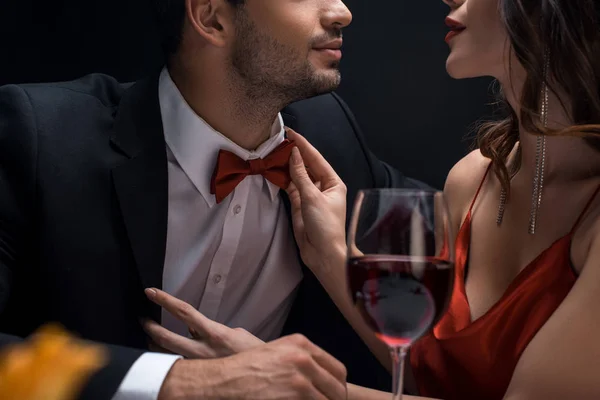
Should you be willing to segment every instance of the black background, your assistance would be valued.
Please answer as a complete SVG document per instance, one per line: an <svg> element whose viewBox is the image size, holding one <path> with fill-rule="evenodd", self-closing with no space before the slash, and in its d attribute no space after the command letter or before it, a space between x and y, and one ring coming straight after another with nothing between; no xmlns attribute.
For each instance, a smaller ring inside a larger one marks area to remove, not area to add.
<svg viewBox="0 0 600 400"><path fill-rule="evenodd" d="M449 50L443 40L447 30L443 21L449 9L439 0L346 0L354 15L354 23L346 30L342 85L338 91L352 108L362 126L371 148L378 156L411 176L441 188L448 170L469 150L474 123L490 112L486 105L490 100L488 79L454 81L447 76L444 65ZM135 80L160 65L161 57L148 0L0 0L0 84L68 80L93 72L107 73L123 81Z"/></svg>

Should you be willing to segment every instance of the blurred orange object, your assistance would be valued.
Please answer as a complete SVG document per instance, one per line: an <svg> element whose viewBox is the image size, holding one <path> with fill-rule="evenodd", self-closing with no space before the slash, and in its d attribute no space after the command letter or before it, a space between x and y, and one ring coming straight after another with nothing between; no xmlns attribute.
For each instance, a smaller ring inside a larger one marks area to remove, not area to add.
<svg viewBox="0 0 600 400"><path fill-rule="evenodd" d="M104 366L106 361L106 356L102 347L77 340L61 328L54 325L49 325L41 329L25 342L10 346L0 354L0 399L13 400L75 400L86 382L92 374Z"/></svg>

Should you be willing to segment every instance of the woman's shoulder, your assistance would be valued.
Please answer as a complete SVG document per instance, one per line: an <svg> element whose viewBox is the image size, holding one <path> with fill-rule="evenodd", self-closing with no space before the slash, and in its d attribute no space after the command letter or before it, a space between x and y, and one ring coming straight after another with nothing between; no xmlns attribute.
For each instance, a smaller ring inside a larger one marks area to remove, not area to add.
<svg viewBox="0 0 600 400"><path fill-rule="evenodd" d="M458 185L463 187L467 184L473 184L477 187L486 172L490 163L490 159L483 156L480 150L478 149L471 152L455 164L448 174L446 185ZM471 181L476 178L482 178L475 182ZM467 182L464 180L470 180Z"/></svg>
<svg viewBox="0 0 600 400"><path fill-rule="evenodd" d="M463 220L474 197L486 173L490 164L490 159L483 156L479 149L473 151L456 163L449 173L446 180L444 191L453 219L457 224Z"/></svg>

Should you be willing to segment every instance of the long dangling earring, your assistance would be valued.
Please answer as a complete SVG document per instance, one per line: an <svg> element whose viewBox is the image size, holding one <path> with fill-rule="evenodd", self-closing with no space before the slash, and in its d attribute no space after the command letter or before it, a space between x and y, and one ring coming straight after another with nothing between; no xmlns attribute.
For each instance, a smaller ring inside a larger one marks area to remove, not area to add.
<svg viewBox="0 0 600 400"><path fill-rule="evenodd" d="M535 173L533 181L532 198L530 215L528 232L532 235L536 232L539 211L541 207L545 176L546 156L546 138L544 134L537 136L536 149L536 164ZM549 90L546 82L544 82L541 95L542 99L541 104L541 118L544 129L547 127L548 119ZM506 190L503 188L500 195L500 201L497 218L497 225L500 226L503 220L506 205L507 195ZM544 63L544 76L547 80L549 68L549 54L546 52Z"/></svg>

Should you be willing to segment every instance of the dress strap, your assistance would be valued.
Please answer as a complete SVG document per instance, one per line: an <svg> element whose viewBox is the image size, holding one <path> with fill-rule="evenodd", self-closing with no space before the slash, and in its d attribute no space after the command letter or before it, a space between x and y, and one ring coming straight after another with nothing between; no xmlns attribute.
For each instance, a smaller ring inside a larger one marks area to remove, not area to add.
<svg viewBox="0 0 600 400"><path fill-rule="evenodd" d="M482 188L485 181L491 169L492 164L490 163L483 177L476 193L469 208L469 213L470 215Z"/></svg>
<svg viewBox="0 0 600 400"><path fill-rule="evenodd" d="M593 194L575 223L571 231L571 235L574 234L574 233L588 211L600 191L600 184L599 184L596 190Z"/></svg>

